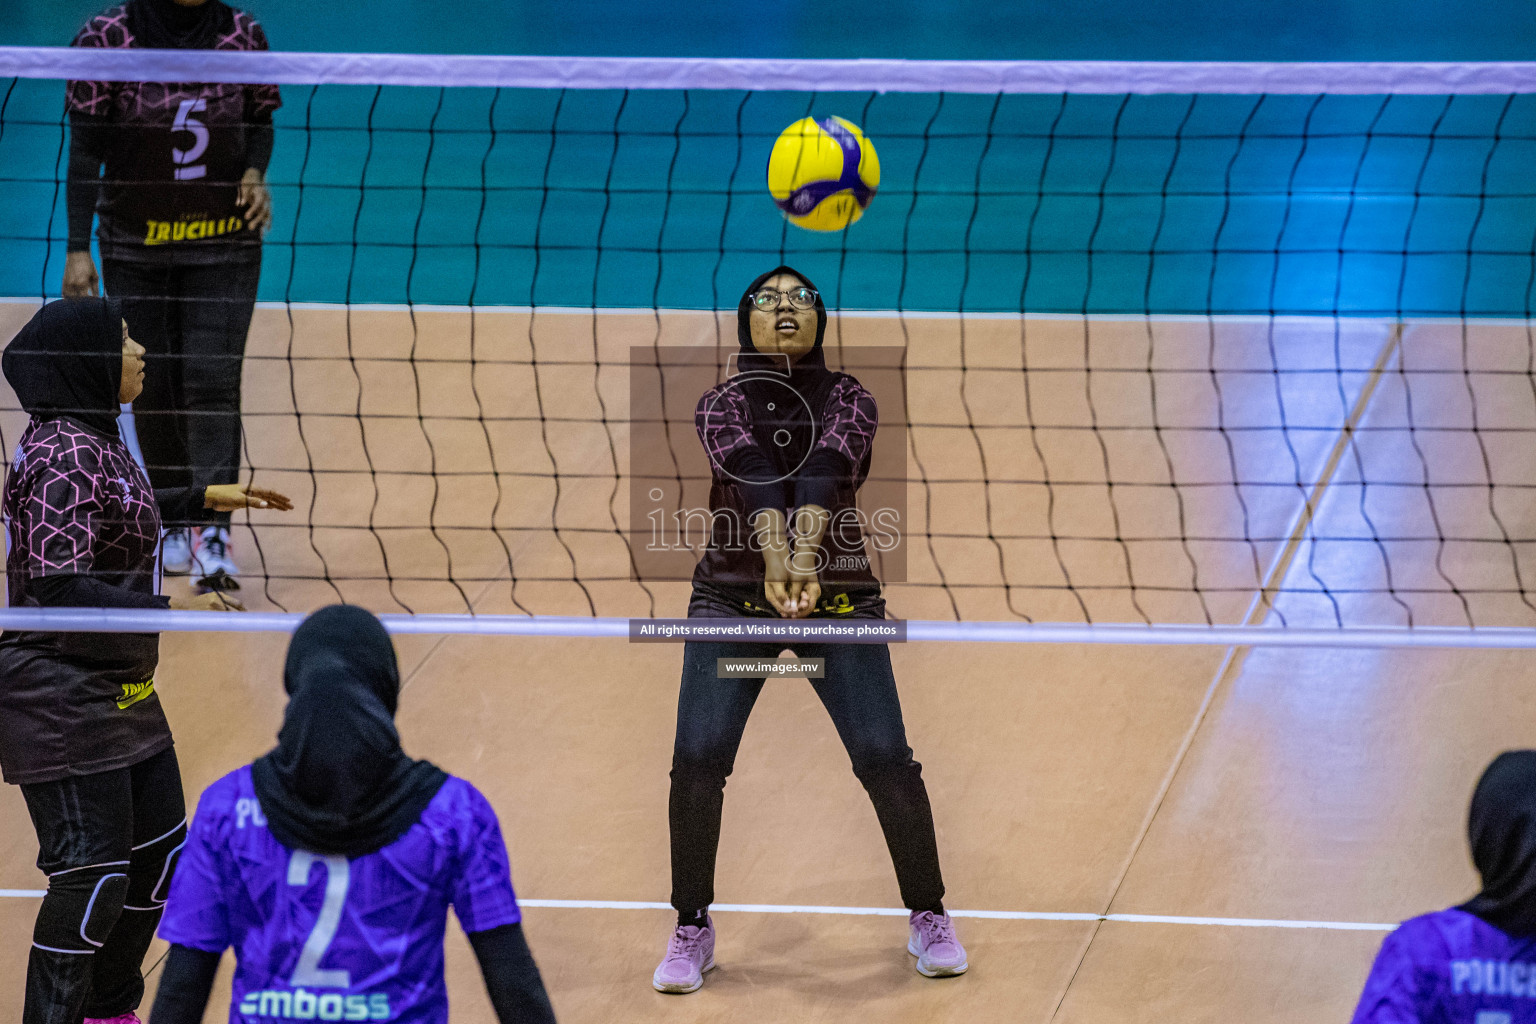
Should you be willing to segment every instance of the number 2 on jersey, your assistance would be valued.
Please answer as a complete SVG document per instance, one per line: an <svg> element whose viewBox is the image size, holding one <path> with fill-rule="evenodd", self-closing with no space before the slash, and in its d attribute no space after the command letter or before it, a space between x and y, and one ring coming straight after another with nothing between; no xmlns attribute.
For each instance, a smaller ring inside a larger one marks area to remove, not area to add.
<svg viewBox="0 0 1536 1024"><path fill-rule="evenodd" d="M294 986L350 988L350 972L343 969L321 969L319 965L338 929L349 885L349 863L343 855L318 855L308 851L297 850L292 853L286 880L290 886L307 887L311 865L318 862L325 868L327 877L323 901L313 929L304 944L290 982Z"/></svg>
<svg viewBox="0 0 1536 1024"><path fill-rule="evenodd" d="M189 180L203 178L206 173L206 165L195 163L206 151L210 140L209 130L202 122L192 117L193 113L206 112L206 101L202 98L194 100L182 100L179 105L173 126L173 132L189 132L194 137L191 149L172 148L172 160L177 166L174 173L175 180Z"/></svg>

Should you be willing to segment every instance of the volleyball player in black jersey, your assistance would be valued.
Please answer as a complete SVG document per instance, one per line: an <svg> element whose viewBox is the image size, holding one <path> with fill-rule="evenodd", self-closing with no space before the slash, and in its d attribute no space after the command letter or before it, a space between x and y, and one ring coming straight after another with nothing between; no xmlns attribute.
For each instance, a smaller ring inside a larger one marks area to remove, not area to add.
<svg viewBox="0 0 1536 1024"><path fill-rule="evenodd" d="M738 305L741 375L705 393L696 410L696 428L711 461L711 541L694 574L689 617L883 618L885 606L856 524L838 513L856 508L855 493L867 477L878 416L873 397L852 376L827 370L822 351L827 315L819 294L803 274L782 266L754 280ZM825 679L812 681L878 814L909 914L909 947L920 972L931 977L964 973L968 961L942 903L944 892L928 795L907 740L886 644L799 644L798 655L825 659ZM680 916L652 985L664 993L697 991L714 962L713 882L725 787L748 717L765 680L717 677L718 658L776 658L783 644L690 642L685 645L669 808L674 907ZM761 543L740 543L746 532L754 533Z"/></svg>
<svg viewBox="0 0 1536 1024"><path fill-rule="evenodd" d="M241 368L260 270L262 236L272 217L265 175L273 145L272 113L280 104L278 88L270 85L72 81L66 93L71 132L67 198L69 231L63 290L65 297L97 294L97 272L89 250L93 211L100 216L98 234L107 294L121 300L130 329L158 363L136 408L136 431L150 477L157 489L235 483L239 473ZM217 0L130 0L91 19L74 39L74 46L102 48L138 47L246 51L267 49L265 34L254 18ZM170 518L162 560L167 574L193 573L198 589L234 589L238 570L231 557L228 512L196 508Z"/></svg>
<svg viewBox="0 0 1536 1024"><path fill-rule="evenodd" d="M0 635L0 768L6 782L20 785L39 841L38 865L50 880L33 929L22 1024L75 1024L82 1020L132 1024L143 990L142 963L163 907L177 852L185 838L183 792L171 734L155 688L157 633L66 633L9 630ZM44 306L4 349L0 369L31 418L5 482L2 510L8 530L7 585L9 606L220 610L237 606L216 592L175 603L154 593L154 565L162 512L184 514L194 506L230 510L243 507L292 508L282 494L234 485L154 491L116 431L119 402L133 402L145 379L142 347L132 340L116 301L93 298L60 300Z"/></svg>

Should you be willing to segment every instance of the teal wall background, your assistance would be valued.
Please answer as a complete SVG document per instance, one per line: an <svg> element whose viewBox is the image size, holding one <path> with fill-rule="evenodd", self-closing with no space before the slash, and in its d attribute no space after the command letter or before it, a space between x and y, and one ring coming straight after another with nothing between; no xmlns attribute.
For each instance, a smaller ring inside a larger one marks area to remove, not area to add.
<svg viewBox="0 0 1536 1024"><path fill-rule="evenodd" d="M286 87L271 177L278 211L264 266L263 298L321 301L709 307L729 304L765 262L794 261L844 307L1124 313L1279 312L1530 316L1536 253L1536 101L1530 97L1099 97L570 92ZM811 4L745 5L376 2L367 5L251 0L277 48L321 50L842 57L1208 59L1527 59L1536 41L1536 3L1326 3L842 4L835 24ZM56 293L63 260L61 82L0 82L0 295ZM775 134L805 113L842 115L862 124L879 147L886 179L867 216L846 232L826 236L787 227L765 193L763 165ZM96 3L53 0L0 6L0 43L65 43Z"/></svg>

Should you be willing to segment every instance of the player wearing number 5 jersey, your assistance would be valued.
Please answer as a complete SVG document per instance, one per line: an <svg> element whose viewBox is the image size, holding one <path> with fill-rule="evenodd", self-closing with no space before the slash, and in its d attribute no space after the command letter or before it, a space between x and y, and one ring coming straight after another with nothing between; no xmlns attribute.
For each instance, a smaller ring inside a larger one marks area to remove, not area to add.
<svg viewBox="0 0 1536 1024"><path fill-rule="evenodd" d="M97 294L97 271L90 252L93 213L99 216L98 239L107 294L119 300L132 332L161 371L148 381L135 413L139 441L153 487L166 488L236 483L240 459L240 396L242 360L259 278L262 236L272 216L265 176L274 141L272 117L281 100L276 85L71 81L66 92L71 134L67 197L69 230L63 292L66 298ZM256 19L217 0L129 0L90 19L72 45L96 48L266 50L268 41ZM229 552L228 514L194 509L190 516L167 524L163 567L170 574L194 573L202 589L233 587L237 570Z"/></svg>
<svg viewBox="0 0 1536 1024"><path fill-rule="evenodd" d="M289 647L284 680L290 699L275 751L210 785L199 801L159 934L172 945L151 1017L155 1024L193 1024L202 1020L220 954L232 945L237 957L229 1021L247 1024L300 1020L359 1020L444 1024L450 1019L444 976L443 940L449 904L469 935L500 1022L553 1022L553 1013L522 931L502 836L492 807L471 784L403 754L393 720L400 685L394 649L380 621L357 607L333 606L308 617Z"/></svg>

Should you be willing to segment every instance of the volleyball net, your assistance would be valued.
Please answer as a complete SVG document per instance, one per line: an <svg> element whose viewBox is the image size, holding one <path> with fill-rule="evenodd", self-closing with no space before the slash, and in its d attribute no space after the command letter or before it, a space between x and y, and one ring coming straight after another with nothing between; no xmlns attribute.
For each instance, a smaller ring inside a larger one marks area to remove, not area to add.
<svg viewBox="0 0 1536 1024"><path fill-rule="evenodd" d="M65 250L63 80L279 84L283 94L269 179L275 208L244 365L243 480L293 495L297 511L236 516L235 537L249 615L216 628L286 628L297 614L342 599L388 615L394 629L618 636L623 619L682 616L701 532L687 528L708 494L708 466L692 426L698 395L732 372L737 298L758 273L787 262L815 281L831 311L827 358L876 390L882 419L866 500L893 514L892 545L870 553L911 638L1536 645L1536 186L1536 77L1530 64L1174 64L586 59L0 48L0 337L8 338L60 284ZM767 193L764 166L776 136L798 118L833 114L859 125L878 148L884 180L862 220L824 235L789 226ZM27 417L0 391L0 445L9 457ZM165 614L164 628L214 628L193 614ZM655 558L656 522L667 523L668 557Z"/></svg>

